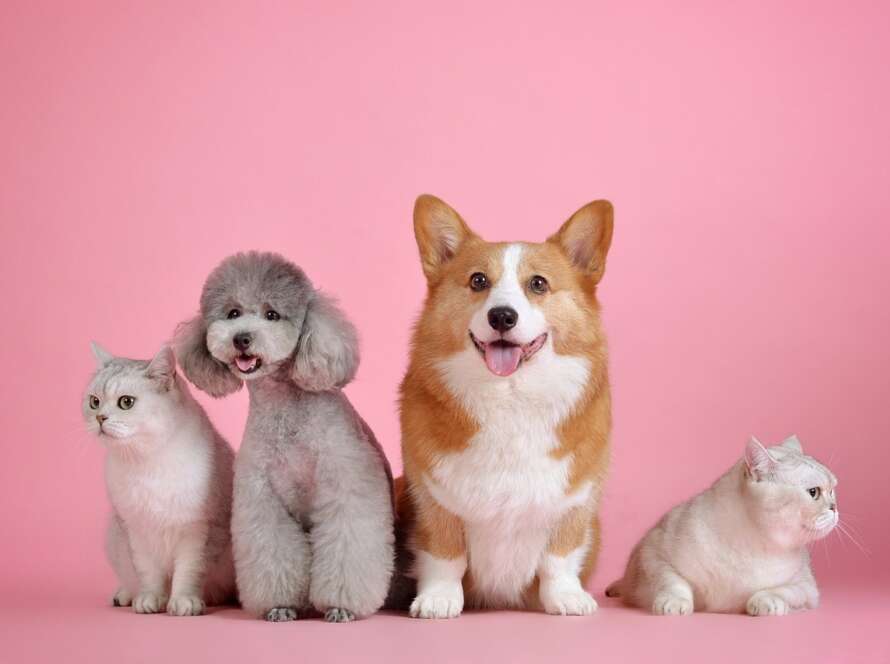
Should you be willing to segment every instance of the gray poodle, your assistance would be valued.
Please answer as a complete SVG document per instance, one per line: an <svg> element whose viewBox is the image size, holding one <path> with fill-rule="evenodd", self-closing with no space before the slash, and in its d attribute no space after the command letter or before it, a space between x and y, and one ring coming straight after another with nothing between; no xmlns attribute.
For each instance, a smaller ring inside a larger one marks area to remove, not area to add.
<svg viewBox="0 0 890 664"><path fill-rule="evenodd" d="M391 470L373 434L340 389L353 378L359 361L356 331L332 300L315 289L302 270L277 254L252 252L227 257L208 277L201 296L199 316L180 325L174 346L184 374L197 386L217 398L248 384L250 403L245 433L236 458L232 530L238 591L242 605L248 611L271 621L292 620L314 608L334 623L371 615L384 604L393 570L394 540Z"/></svg>

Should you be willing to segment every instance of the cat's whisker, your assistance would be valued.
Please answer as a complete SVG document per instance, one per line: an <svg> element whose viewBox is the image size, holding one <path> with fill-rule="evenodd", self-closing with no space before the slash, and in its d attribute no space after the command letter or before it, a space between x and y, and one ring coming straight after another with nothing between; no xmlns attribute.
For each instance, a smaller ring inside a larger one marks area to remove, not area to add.
<svg viewBox="0 0 890 664"><path fill-rule="evenodd" d="M871 555L871 551L856 539L846 528L844 524L839 521L837 524L837 530L848 538L858 547L863 554L870 557Z"/></svg>

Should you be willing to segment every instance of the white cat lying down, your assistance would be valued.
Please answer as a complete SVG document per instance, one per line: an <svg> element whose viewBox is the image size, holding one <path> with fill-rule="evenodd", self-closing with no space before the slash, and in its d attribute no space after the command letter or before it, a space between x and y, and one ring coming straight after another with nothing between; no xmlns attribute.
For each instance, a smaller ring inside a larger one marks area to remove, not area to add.
<svg viewBox="0 0 890 664"><path fill-rule="evenodd" d="M807 544L826 536L838 523L835 476L824 466L804 453L796 436L767 450L752 436L743 458L704 492L672 509L650 530L632 552L623 578L608 586L606 596L623 598L626 604L651 609L652 613L686 615L698 611L737 613L746 612L752 616L783 615L792 610L816 608L820 594L811 570Z"/></svg>

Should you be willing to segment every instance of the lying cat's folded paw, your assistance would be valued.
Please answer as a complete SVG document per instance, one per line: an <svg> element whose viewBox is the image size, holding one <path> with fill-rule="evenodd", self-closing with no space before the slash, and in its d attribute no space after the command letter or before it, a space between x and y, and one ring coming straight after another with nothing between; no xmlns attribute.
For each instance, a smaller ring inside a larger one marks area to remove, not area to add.
<svg viewBox="0 0 890 664"><path fill-rule="evenodd" d="M747 613L752 616L770 616L785 615L789 613L790 608L787 602L777 594L767 591L759 591L748 600L746 608Z"/></svg>
<svg viewBox="0 0 890 664"><path fill-rule="evenodd" d="M689 615L693 613L693 603L691 599L673 594L669 592L661 592L654 598L652 609L652 613L658 615Z"/></svg>
<svg viewBox="0 0 890 664"><path fill-rule="evenodd" d="M167 606L167 611L169 615L176 616L195 616L200 615L204 612L205 604L202 598L198 596L188 595L175 595L169 599Z"/></svg>
<svg viewBox="0 0 890 664"><path fill-rule="evenodd" d="M133 608L135 612L145 614L160 613L166 610L167 602L167 597L162 594L150 592L141 592L135 598L132 603Z"/></svg>

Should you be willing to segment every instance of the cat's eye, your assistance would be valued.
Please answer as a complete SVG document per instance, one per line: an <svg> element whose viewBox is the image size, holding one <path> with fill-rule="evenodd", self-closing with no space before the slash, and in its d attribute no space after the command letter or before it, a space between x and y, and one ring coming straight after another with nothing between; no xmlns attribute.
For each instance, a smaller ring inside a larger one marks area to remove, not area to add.
<svg viewBox="0 0 890 664"><path fill-rule="evenodd" d="M236 319L236 318L240 317L241 313L240 309L234 308L228 312L227 317L229 319Z"/></svg>
<svg viewBox="0 0 890 664"><path fill-rule="evenodd" d="M132 408L135 403L136 399L135 397L128 395L124 395L119 398L117 403L119 408L123 410L128 410Z"/></svg>
<svg viewBox="0 0 890 664"><path fill-rule="evenodd" d="M489 284L488 277L483 273L477 272L471 275L469 284L471 289L474 291L479 292L487 288Z"/></svg>
<svg viewBox="0 0 890 664"><path fill-rule="evenodd" d="M94 410L98 410L100 403L100 399L94 395L89 395L89 407Z"/></svg>
<svg viewBox="0 0 890 664"><path fill-rule="evenodd" d="M530 279L529 283L529 287L534 293L541 294L546 293L549 289L549 284L547 280L543 277L539 275L535 275Z"/></svg>
<svg viewBox="0 0 890 664"><path fill-rule="evenodd" d="M818 500L821 496L821 488L817 487L812 488L808 489L808 493L814 500Z"/></svg>
<svg viewBox="0 0 890 664"><path fill-rule="evenodd" d="M279 313L271 309L266 312L266 319L272 321L276 321L280 320L280 315Z"/></svg>

